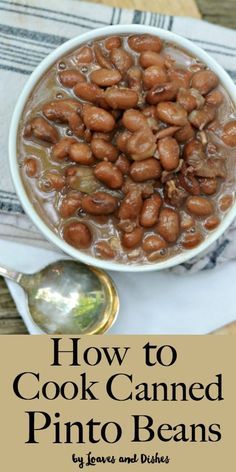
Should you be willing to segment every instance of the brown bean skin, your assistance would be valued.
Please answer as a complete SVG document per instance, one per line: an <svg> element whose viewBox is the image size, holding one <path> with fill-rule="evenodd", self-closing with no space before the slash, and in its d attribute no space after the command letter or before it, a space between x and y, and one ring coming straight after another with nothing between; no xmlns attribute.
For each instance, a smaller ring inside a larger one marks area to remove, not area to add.
<svg viewBox="0 0 236 472"><path fill-rule="evenodd" d="M114 213L117 207L117 199L111 195L105 192L97 192L90 195L85 195L82 200L82 207L84 211L90 214L95 215L108 215Z"/></svg>
<svg viewBox="0 0 236 472"><path fill-rule="evenodd" d="M200 195L200 186L198 181L194 175L190 173L180 172L178 176L179 182L182 188L183 188L189 193L192 195Z"/></svg>
<svg viewBox="0 0 236 472"><path fill-rule="evenodd" d="M207 104L212 105L218 107L223 103L224 97L222 93L218 90L214 90L207 95L206 95L205 99Z"/></svg>
<svg viewBox="0 0 236 472"><path fill-rule="evenodd" d="M96 59L98 63L102 68L111 69L112 69L112 65L108 57L103 53L102 49L98 43L95 43L93 49L94 47L94 51Z"/></svg>
<svg viewBox="0 0 236 472"><path fill-rule="evenodd" d="M111 189L119 189L122 187L123 183L123 176L120 170L114 165L110 162L107 162L103 161L96 165L94 172L95 177L100 181L106 184L107 187Z"/></svg>
<svg viewBox="0 0 236 472"><path fill-rule="evenodd" d="M141 53L139 59L140 66L146 69L147 68L155 65L164 68L165 64L165 57L153 51L148 50Z"/></svg>
<svg viewBox="0 0 236 472"><path fill-rule="evenodd" d="M132 135L128 130L126 130L120 133L116 136L116 145L118 148L122 153L126 153L127 151L127 145L128 141Z"/></svg>
<svg viewBox="0 0 236 472"><path fill-rule="evenodd" d="M136 218L140 214L142 206L142 200L141 193L139 190L135 189L127 193L123 200L122 199L121 204L118 213L118 218L122 220L127 220Z"/></svg>
<svg viewBox="0 0 236 472"><path fill-rule="evenodd" d="M122 119L122 123L129 131L134 132L140 129L148 126L148 122L145 116L140 111L133 109L129 109L124 112Z"/></svg>
<svg viewBox="0 0 236 472"><path fill-rule="evenodd" d="M91 72L90 76L91 82L95 83L97 85L102 87L106 87L118 84L122 78L121 73L117 70L113 70L101 68L102 69L95 70Z"/></svg>
<svg viewBox="0 0 236 472"><path fill-rule="evenodd" d="M208 217L205 222L204 225L205 228L210 231L216 228L220 224L220 220L216 215L212 215Z"/></svg>
<svg viewBox="0 0 236 472"><path fill-rule="evenodd" d="M107 111L101 108L93 106L88 105L84 105L82 114L84 122L87 128L88 128L95 131L102 132L109 132L113 130L115 126L116 123L114 117Z"/></svg>
<svg viewBox="0 0 236 472"><path fill-rule="evenodd" d="M88 64L92 62L93 60L93 54L92 49L88 46L82 46L78 51L76 57L77 62L80 64Z"/></svg>
<svg viewBox="0 0 236 472"><path fill-rule="evenodd" d="M178 126L169 126L169 127L162 129L156 133L156 139L162 139L167 137L171 137L180 129L182 129Z"/></svg>
<svg viewBox="0 0 236 472"><path fill-rule="evenodd" d="M38 169L38 164L36 159L29 157L31 158L26 158L24 161L24 169L27 176L32 178L36 176Z"/></svg>
<svg viewBox="0 0 236 472"><path fill-rule="evenodd" d="M71 160L79 164L84 165L93 165L95 162L91 149L89 145L85 143L77 143L79 142L72 144L69 149L69 156Z"/></svg>
<svg viewBox="0 0 236 472"><path fill-rule="evenodd" d="M214 120L216 113L216 108L211 105L205 104L201 109L192 111L189 116L189 120L192 125L202 131L204 127L212 121Z"/></svg>
<svg viewBox="0 0 236 472"><path fill-rule="evenodd" d="M63 236L66 242L71 245L79 249L86 249L91 246L92 240L92 235L90 230L86 224L78 222L71 222L65 226L63 232Z"/></svg>
<svg viewBox="0 0 236 472"><path fill-rule="evenodd" d="M213 71L207 70L202 70L195 73L192 78L191 85L194 88L198 90L202 95L206 95L207 94L213 89L218 86L219 82L219 80L217 76Z"/></svg>
<svg viewBox="0 0 236 472"><path fill-rule="evenodd" d="M139 67L137 66L133 66L128 69L127 74L128 87L131 89L135 90L138 92L140 92L142 87L142 73Z"/></svg>
<svg viewBox="0 0 236 472"><path fill-rule="evenodd" d="M143 242L142 247L144 251L150 253L154 252L159 251L166 248L167 246L167 244L165 240L163 239L158 235L150 235L146 236Z"/></svg>
<svg viewBox="0 0 236 472"><path fill-rule="evenodd" d="M60 191L65 185L66 181L65 176L60 173L60 172L53 170L49 171L47 171L44 175L42 179L39 183L40 187L43 191L51 191L55 190Z"/></svg>
<svg viewBox="0 0 236 472"><path fill-rule="evenodd" d="M168 124L178 126L184 126L187 122L187 114L186 110L177 103L166 101L167 102L159 103L157 106L157 112L158 118Z"/></svg>
<svg viewBox="0 0 236 472"><path fill-rule="evenodd" d="M180 67L179 68L173 67L175 68L170 68L168 71L168 76L169 80L175 84L175 86L179 88L180 87L188 88L190 85L191 78L192 76L192 72Z"/></svg>
<svg viewBox="0 0 236 472"><path fill-rule="evenodd" d="M52 158L59 161L64 159L68 157L69 155L69 150L72 144L76 143L77 142L74 138L64 137L58 143L53 146L52 151Z"/></svg>
<svg viewBox="0 0 236 472"><path fill-rule="evenodd" d="M46 117L50 120L62 123L67 123L73 132L79 137L83 136L84 132L84 126L80 117L79 114L81 110L81 106L80 102L74 99L63 99L61 100L54 100L43 105L43 112Z"/></svg>
<svg viewBox="0 0 236 472"><path fill-rule="evenodd" d="M116 167L120 170L122 174L129 174L131 164L129 160L124 154L120 154L115 163Z"/></svg>
<svg viewBox="0 0 236 472"><path fill-rule="evenodd" d="M103 93L102 89L99 88L96 84L86 83L81 82L76 84L73 90L74 90L75 95L79 97L80 99L88 101L94 103L98 103L102 99Z"/></svg>
<svg viewBox="0 0 236 472"><path fill-rule="evenodd" d="M174 136L179 143L183 144L190 140L190 139L194 138L195 134L193 127L191 126L189 122L185 125L177 131L174 135Z"/></svg>
<svg viewBox="0 0 236 472"><path fill-rule="evenodd" d="M154 105L155 105L161 102L173 100L177 96L177 92L178 90L176 86L173 82L167 82L167 83L160 85L156 85L149 90L146 96L146 99L149 104Z"/></svg>
<svg viewBox="0 0 236 472"><path fill-rule="evenodd" d="M127 72L129 68L133 66L133 59L131 55L126 51L122 48L116 48L111 50L110 56L110 60L122 75L126 73Z"/></svg>
<svg viewBox="0 0 236 472"><path fill-rule="evenodd" d="M142 240L143 236L143 230L142 228L138 226L132 231L128 233L124 233L121 238L122 245L127 249L130 249L139 246Z"/></svg>
<svg viewBox="0 0 236 472"><path fill-rule="evenodd" d="M219 207L220 211L224 212L228 210L232 206L233 200L233 199L232 195L228 195L226 194L221 197L219 201Z"/></svg>
<svg viewBox="0 0 236 472"><path fill-rule="evenodd" d="M149 158L155 153L156 149L156 142L155 137L149 128L145 128L137 131L133 133L131 137L127 140L126 149L131 156L133 160L137 161Z"/></svg>
<svg viewBox="0 0 236 472"><path fill-rule="evenodd" d="M158 142L158 148L160 159L161 164L164 169L169 171L174 169L178 167L179 161L179 157L180 151L179 146L175 138L169 137L165 137L167 138L160 139Z"/></svg>
<svg viewBox="0 0 236 472"><path fill-rule="evenodd" d="M86 77L79 71L75 69L70 69L72 70L64 70L60 72L59 73L59 79L62 85L67 88L72 88L79 82L84 82L86 81Z"/></svg>
<svg viewBox="0 0 236 472"><path fill-rule="evenodd" d="M214 210L212 202L211 202L206 198L199 196L192 196L188 198L186 202L186 207L189 212L195 216L201 217L205 217L210 215L212 214Z"/></svg>
<svg viewBox="0 0 236 472"><path fill-rule="evenodd" d="M107 50L112 50L114 48L120 48L122 44L121 43L121 38L118 36L111 36L106 39L104 43Z"/></svg>
<svg viewBox="0 0 236 472"><path fill-rule="evenodd" d="M222 136L222 139L225 144L231 147L232 147L236 146L236 120L234 120L229 122L224 125Z"/></svg>
<svg viewBox="0 0 236 472"><path fill-rule="evenodd" d="M192 233L192 232L183 233L181 240L181 244L183 248L187 249L191 249L197 246L203 241L203 237L199 230Z"/></svg>
<svg viewBox="0 0 236 472"><path fill-rule="evenodd" d="M162 48L162 43L161 39L157 36L155 36L147 34L144 34L140 35L133 35L128 38L128 41L129 47L135 51L140 53L146 51L150 51L159 52Z"/></svg>
<svg viewBox="0 0 236 472"><path fill-rule="evenodd" d="M143 73L143 82L144 86L146 89L150 89L155 86L163 84L167 82L167 75L163 67L161 67L157 65L147 67Z"/></svg>
<svg viewBox="0 0 236 472"><path fill-rule="evenodd" d="M95 139L101 139L107 142L110 142L111 141L113 136L112 132L109 133L95 132L92 134L92 138Z"/></svg>
<svg viewBox="0 0 236 472"><path fill-rule="evenodd" d="M93 138L91 142L91 148L92 152L97 159L101 160L105 160L113 162L117 160L118 154L118 149L112 144L102 139L97 138Z"/></svg>
<svg viewBox="0 0 236 472"><path fill-rule="evenodd" d="M65 195L62 200L59 207L59 213L62 218L68 218L74 215L76 211L80 209L81 207L82 198L82 194L79 192L72 191Z"/></svg>
<svg viewBox="0 0 236 472"><path fill-rule="evenodd" d="M192 216L191 216L183 211L181 212L180 213L180 226L181 230L186 231L194 227L195 225L195 221Z"/></svg>
<svg viewBox="0 0 236 472"><path fill-rule="evenodd" d="M215 194L218 188L218 183L216 178L199 178L199 183L201 191L207 195L210 195Z"/></svg>
<svg viewBox="0 0 236 472"><path fill-rule="evenodd" d="M104 94L105 99L108 105L115 110L118 109L126 110L127 109L136 107L136 106L138 102L138 95L136 91L125 88L111 87L106 90Z"/></svg>
<svg viewBox="0 0 236 472"><path fill-rule="evenodd" d="M135 182L143 182L147 180L159 178L161 174L161 167L160 163L157 159L153 158L149 158L147 159L135 162L132 164L130 170L130 174L132 178Z"/></svg>
<svg viewBox="0 0 236 472"><path fill-rule="evenodd" d="M109 243L107 241L103 240L99 241L98 241L95 246L95 253L97 257L101 257L103 259L113 259L116 257L116 253Z"/></svg>
<svg viewBox="0 0 236 472"><path fill-rule="evenodd" d="M178 213L174 210L170 208L165 208L160 211L160 213L159 218L157 226L157 232L169 243L174 243L178 239L180 232L180 218Z"/></svg>
<svg viewBox="0 0 236 472"><path fill-rule="evenodd" d="M47 142L45 143L55 144L59 139L59 135L56 129L43 118L41 117L36 117L31 120L26 126L24 132L24 137L29 138L33 137L40 140Z"/></svg>
<svg viewBox="0 0 236 472"><path fill-rule="evenodd" d="M140 223L142 227L148 228L153 226L157 223L160 209L162 204L162 199L160 195L158 194L153 194L153 195L144 201L141 213L140 219Z"/></svg>
<svg viewBox="0 0 236 472"><path fill-rule="evenodd" d="M177 101L187 112L191 112L191 111L204 105L205 101L205 100L196 89L190 89L180 88L177 95Z"/></svg>

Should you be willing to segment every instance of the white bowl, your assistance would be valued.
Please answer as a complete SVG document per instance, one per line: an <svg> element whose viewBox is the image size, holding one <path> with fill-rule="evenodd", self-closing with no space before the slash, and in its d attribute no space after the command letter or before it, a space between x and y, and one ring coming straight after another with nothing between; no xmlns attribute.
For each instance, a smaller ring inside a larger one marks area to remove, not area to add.
<svg viewBox="0 0 236 472"><path fill-rule="evenodd" d="M208 248L227 228L236 216L236 204L231 208L217 229L212 232L198 247L183 252L164 261L150 264L125 264L98 259L72 247L53 232L40 217L31 203L25 190L20 173L17 156L17 136L19 121L27 101L37 83L45 73L58 59L84 44L99 38L111 35L130 34L142 34L147 33L158 36L162 39L172 42L186 50L206 64L218 75L222 84L225 88L233 101L236 103L236 87L230 77L218 63L209 55L203 50L188 40L171 32L158 28L141 25L116 25L94 30L74 38L66 42L51 53L42 61L34 71L27 82L17 102L11 122L9 138L9 151L10 167L13 180L18 196L25 211L44 236L63 251L75 259L91 265L105 269L129 272L142 272L166 269L189 260Z"/></svg>

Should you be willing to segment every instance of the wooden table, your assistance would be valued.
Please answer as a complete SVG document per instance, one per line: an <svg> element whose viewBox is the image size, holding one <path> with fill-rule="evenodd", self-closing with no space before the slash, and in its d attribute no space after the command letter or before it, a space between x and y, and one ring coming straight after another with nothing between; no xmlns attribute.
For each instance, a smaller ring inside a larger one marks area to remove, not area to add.
<svg viewBox="0 0 236 472"><path fill-rule="evenodd" d="M203 18L208 21L212 22L233 28L236 28L236 0L207 0L132 0L89 0L97 3L101 3L118 7L146 10L167 14L186 16L191 16L197 18ZM0 276L0 334L22 334L27 333L25 326L18 314L5 283ZM236 334L236 322L216 332L218 334Z"/></svg>

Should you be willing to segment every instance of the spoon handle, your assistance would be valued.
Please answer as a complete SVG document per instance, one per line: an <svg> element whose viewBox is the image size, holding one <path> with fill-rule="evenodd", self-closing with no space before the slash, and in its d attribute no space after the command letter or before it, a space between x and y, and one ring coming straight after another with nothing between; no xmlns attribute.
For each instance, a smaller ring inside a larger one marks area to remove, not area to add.
<svg viewBox="0 0 236 472"><path fill-rule="evenodd" d="M20 283L20 282L22 275L20 272L17 272L5 267L0 266L0 275L18 283Z"/></svg>

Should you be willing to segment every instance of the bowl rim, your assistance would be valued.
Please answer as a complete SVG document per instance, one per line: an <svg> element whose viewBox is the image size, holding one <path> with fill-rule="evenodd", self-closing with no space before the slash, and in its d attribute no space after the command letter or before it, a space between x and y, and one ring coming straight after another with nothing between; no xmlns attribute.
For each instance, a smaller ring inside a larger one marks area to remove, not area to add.
<svg viewBox="0 0 236 472"><path fill-rule="evenodd" d="M197 247L183 252L167 259L156 263L144 264L128 264L100 259L85 253L71 246L50 229L39 215L30 201L25 189L20 173L17 157L17 136L19 124L25 105L34 88L45 72L60 58L87 42L103 37L120 34L152 34L159 37L164 40L172 42L198 58L206 64L218 75L223 86L224 86L232 100L236 103L236 87L233 81L225 70L204 50L187 39L170 31L154 27L143 25L125 24L127 25L114 25L96 29L75 37L67 41L58 47L47 56L36 68L32 73L26 83L19 97L14 110L10 126L9 135L9 161L11 174L15 189L24 210L38 229L42 232L45 237L57 247L70 256L75 259L86 264L103 269L108 270L124 272L147 272L166 269L183 263L191 259L204 251L214 242L219 238L232 222L236 216L236 202L224 217L220 225Z"/></svg>

